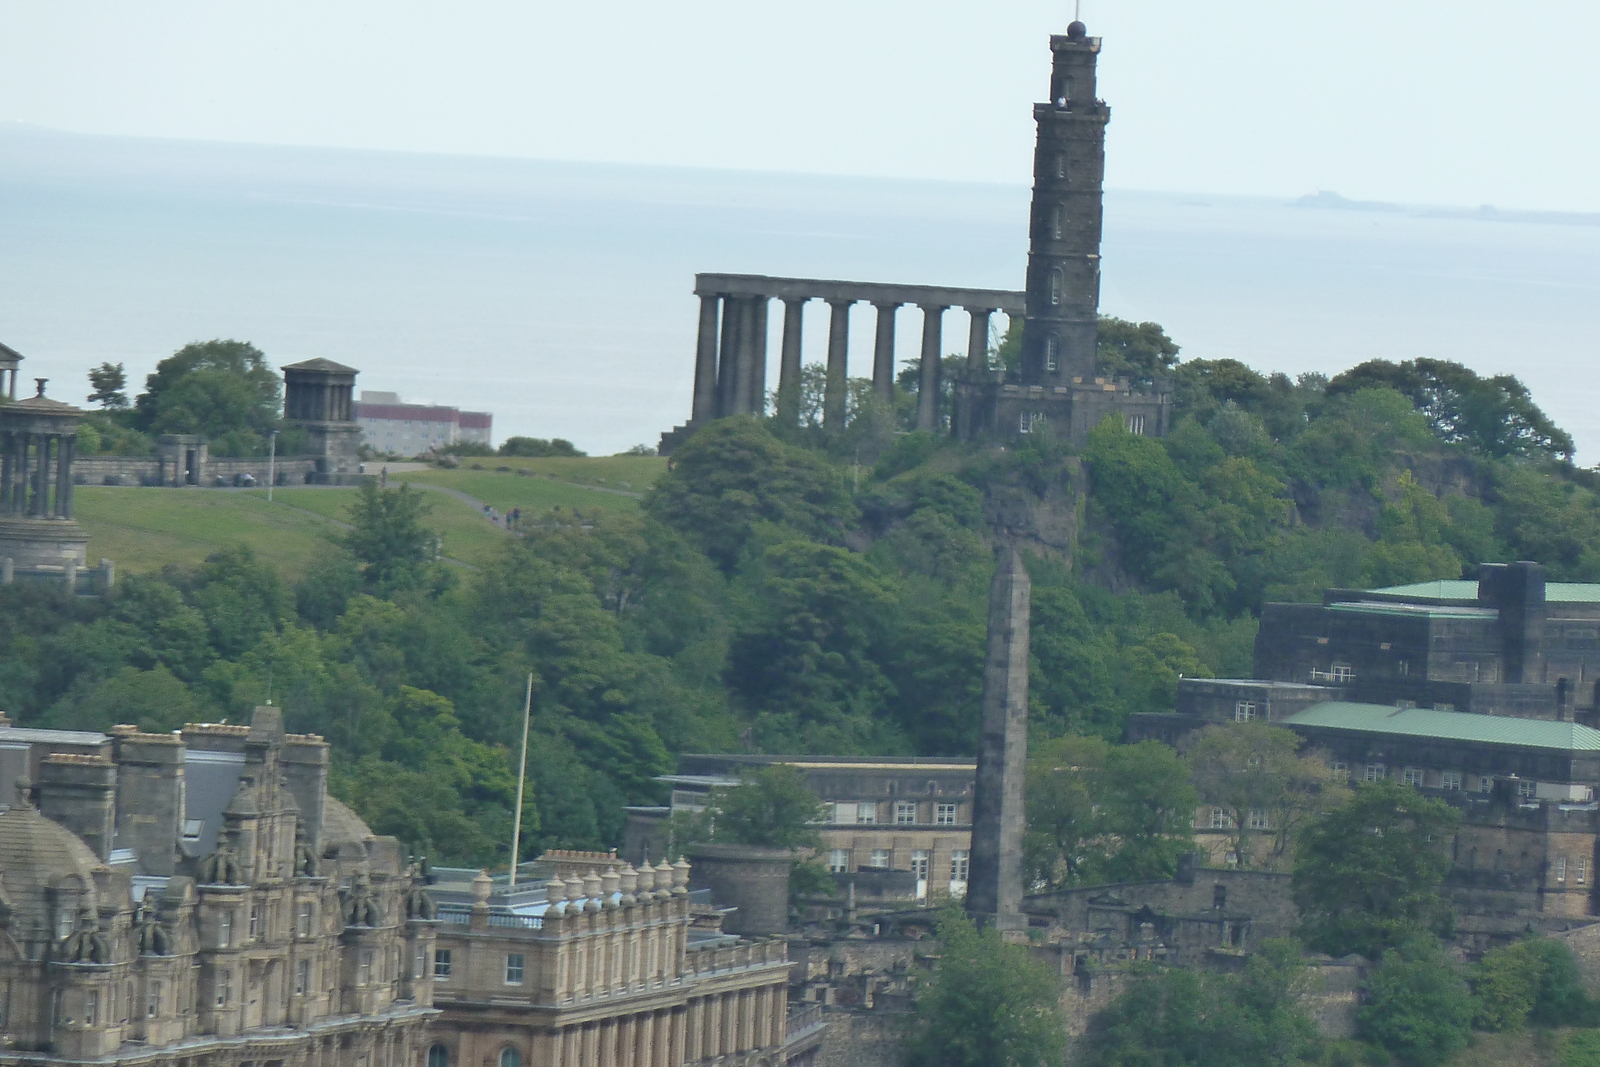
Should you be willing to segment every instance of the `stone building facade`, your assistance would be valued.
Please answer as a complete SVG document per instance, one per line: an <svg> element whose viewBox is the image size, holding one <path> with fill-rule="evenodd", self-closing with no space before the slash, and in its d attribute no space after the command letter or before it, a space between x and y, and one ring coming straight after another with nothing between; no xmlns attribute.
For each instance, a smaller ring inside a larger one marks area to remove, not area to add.
<svg viewBox="0 0 1600 1067"><path fill-rule="evenodd" d="M376 837L326 792L327 746L315 736L285 734L278 708L261 708L248 726L195 725L175 734L149 735L121 726L109 735L0 727L0 776L15 799L0 816L0 905L5 922L0 938L0 1061L226 1065L267 1063L362 1067L418 1062L431 1009L431 979L411 964L433 952L432 907L392 839Z"/></svg>
<svg viewBox="0 0 1600 1067"><path fill-rule="evenodd" d="M800 769L808 786L825 803L825 822L818 827L824 843L819 854L845 894L853 881L865 890L890 871L911 876L893 880L895 900L916 902L964 895L969 874L976 763L973 759L926 757L856 759L845 757L682 754L677 773L657 779L671 786L670 805L655 807L630 807L623 852L631 862L661 855L667 849L668 820L673 813L704 811L714 788L738 785L741 773L780 762Z"/></svg>

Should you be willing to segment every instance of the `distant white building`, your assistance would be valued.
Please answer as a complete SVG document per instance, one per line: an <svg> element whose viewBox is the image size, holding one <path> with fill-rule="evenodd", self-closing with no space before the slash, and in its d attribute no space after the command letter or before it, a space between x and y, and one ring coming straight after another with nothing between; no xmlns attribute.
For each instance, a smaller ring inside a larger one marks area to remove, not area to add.
<svg viewBox="0 0 1600 1067"><path fill-rule="evenodd" d="M453 407L402 403L397 393L363 390L359 401L354 404L354 417L362 428L364 444L376 451L389 452L409 456L461 442L479 443L488 446L492 444L492 413L463 411Z"/></svg>

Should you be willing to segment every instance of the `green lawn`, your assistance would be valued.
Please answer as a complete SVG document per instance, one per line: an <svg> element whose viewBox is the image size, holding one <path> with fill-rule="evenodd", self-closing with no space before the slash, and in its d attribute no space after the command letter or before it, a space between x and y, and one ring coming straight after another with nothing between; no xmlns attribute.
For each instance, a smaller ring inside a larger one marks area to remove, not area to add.
<svg viewBox="0 0 1600 1067"><path fill-rule="evenodd" d="M441 537L445 555L467 563L479 564L493 557L505 542L505 532L484 518L477 508L448 494L428 491L424 498L431 509L423 522ZM356 499L358 490L351 488L281 487L274 490L274 501L310 511L340 522L348 522L348 509ZM244 495L265 499L265 489L248 490Z"/></svg>
<svg viewBox="0 0 1600 1067"><path fill-rule="evenodd" d="M405 481L456 489L490 505L504 514L516 506L526 512L541 513L558 506L565 510L577 509L636 510L639 502L635 497L618 492L604 492L538 476L524 476L487 470L458 469L420 471L391 475L390 484Z"/></svg>
<svg viewBox="0 0 1600 1067"><path fill-rule="evenodd" d="M507 465L513 473L520 469L531 470L536 476L546 476L563 481L640 492L646 491L666 470L667 461L664 457L619 455L607 457L562 457L540 458L496 457L462 457L461 470L470 471L475 463L490 472Z"/></svg>
<svg viewBox="0 0 1600 1067"><path fill-rule="evenodd" d="M157 571L167 564L195 565L223 546L242 542L251 548L259 558L278 567L288 577L299 577L336 527L322 519L288 508L269 505L265 501L243 493L181 488L79 486L74 491L74 513L89 535L88 555L92 564L103 557L113 559L120 573Z"/></svg>

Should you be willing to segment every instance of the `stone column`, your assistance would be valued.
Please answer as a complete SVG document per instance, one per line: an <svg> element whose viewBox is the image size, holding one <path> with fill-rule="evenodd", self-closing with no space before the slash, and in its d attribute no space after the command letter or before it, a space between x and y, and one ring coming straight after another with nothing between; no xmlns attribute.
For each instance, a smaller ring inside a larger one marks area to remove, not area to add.
<svg viewBox="0 0 1600 1067"><path fill-rule="evenodd" d="M686 1062L688 1050L688 1024L691 1017L688 1004L672 1010L670 1017L672 1023L670 1043L667 1063L672 1067L679 1067Z"/></svg>
<svg viewBox="0 0 1600 1067"><path fill-rule="evenodd" d="M803 310L807 298L786 298L784 302L785 312L781 346L779 388L776 414L783 425L790 426L797 425L799 420Z"/></svg>
<svg viewBox="0 0 1600 1067"><path fill-rule="evenodd" d="M824 394L824 428L836 431L843 430L847 411L848 375L848 330L849 310L854 300L842 299L828 301L831 309L826 380Z"/></svg>
<svg viewBox="0 0 1600 1067"><path fill-rule="evenodd" d="M11 492L14 460L13 451L13 435L9 432L2 432L0 436L0 513L10 513Z"/></svg>
<svg viewBox="0 0 1600 1067"><path fill-rule="evenodd" d="M916 429L936 433L939 429L939 396L941 373L940 361L942 318L945 307L923 305L924 319L921 348L919 390Z"/></svg>
<svg viewBox="0 0 1600 1067"><path fill-rule="evenodd" d="M873 394L886 403L893 403L895 376L894 352L895 344L895 319L899 305L894 303L876 303L876 330L874 350L873 381Z"/></svg>
<svg viewBox="0 0 1600 1067"><path fill-rule="evenodd" d="M717 354L719 297L715 294L701 294L693 397L692 420L702 422L715 418L717 394Z"/></svg>
<svg viewBox="0 0 1600 1067"><path fill-rule="evenodd" d="M990 319L994 309L982 308L967 308L970 317L967 368L969 373L982 372L986 366Z"/></svg>
<svg viewBox="0 0 1600 1067"><path fill-rule="evenodd" d="M739 367L738 351L742 314L741 299L725 295L722 299L722 323L719 353L717 388L718 395L716 417L725 417L735 413Z"/></svg>
<svg viewBox="0 0 1600 1067"><path fill-rule="evenodd" d="M70 469L75 438L64 435L57 435L57 449L58 453L55 497L53 508L53 516L64 519L71 518L71 498L72 486Z"/></svg>
<svg viewBox="0 0 1600 1067"><path fill-rule="evenodd" d="M37 452L34 506L29 513L40 518L49 518L49 470L51 454L51 436L41 433L37 435Z"/></svg>
<svg viewBox="0 0 1600 1067"><path fill-rule="evenodd" d="M1022 914L1023 781L1026 761L1031 581L1015 547L1003 545L991 588L979 751L978 756L966 910L977 922L995 924L1000 930L1026 930Z"/></svg>
<svg viewBox="0 0 1600 1067"><path fill-rule="evenodd" d="M766 394L768 339L768 316L770 299L765 296L750 297L751 317L748 392L748 412L757 416L764 416L766 408Z"/></svg>
<svg viewBox="0 0 1600 1067"><path fill-rule="evenodd" d="M637 1017L636 1032L636 1067L657 1067L655 1052L656 1042L654 1013L646 1012Z"/></svg>

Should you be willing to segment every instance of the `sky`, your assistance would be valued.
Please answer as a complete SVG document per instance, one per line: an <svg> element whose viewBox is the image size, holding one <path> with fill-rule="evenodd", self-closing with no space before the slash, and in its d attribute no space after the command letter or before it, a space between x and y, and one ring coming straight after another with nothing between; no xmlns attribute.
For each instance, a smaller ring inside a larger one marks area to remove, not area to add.
<svg viewBox="0 0 1600 1067"><path fill-rule="evenodd" d="M1030 172L1031 102L1046 95L1047 33L1065 31L1073 0L701 0L552 3L547 0L273 0L152 0L134 5L92 0L0 0L0 121L117 135L796 172L1017 183ZM1340 5L1291 0L1082 0L1082 18L1103 42L1100 95L1113 106L1107 185L1113 188L1291 196L1328 189L1359 200L1600 212L1600 140L1593 133L1600 97L1592 54L1600 33L1600 5L1567 0L1515 6L1472 0L1348 0Z"/></svg>

